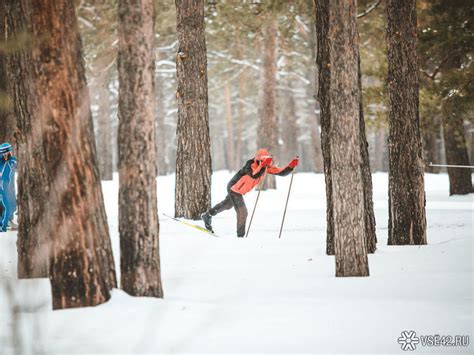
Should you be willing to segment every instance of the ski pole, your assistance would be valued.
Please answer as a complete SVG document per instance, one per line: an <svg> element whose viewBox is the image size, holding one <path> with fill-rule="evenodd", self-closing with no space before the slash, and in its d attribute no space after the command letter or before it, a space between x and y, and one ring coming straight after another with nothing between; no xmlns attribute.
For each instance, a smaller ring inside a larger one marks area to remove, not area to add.
<svg viewBox="0 0 474 355"><path fill-rule="evenodd" d="M430 162L429 166L432 167L442 167L457 168L461 168L474 169L474 166L456 165L450 165L438 164L434 164Z"/></svg>
<svg viewBox="0 0 474 355"><path fill-rule="evenodd" d="M253 210L249 224L245 238L247 238L249 233L250 229L253 219L256 208L260 194L261 190L261 186L262 186L264 181L266 177L266 174L260 185L259 184L259 188L257 196Z"/></svg>
<svg viewBox="0 0 474 355"><path fill-rule="evenodd" d="M291 190L293 179L295 172L296 168L292 173L289 188L287 198L284 211L283 217L279 234L279 238L281 238L281 236L285 219L286 215L287 208L289 200Z"/></svg>

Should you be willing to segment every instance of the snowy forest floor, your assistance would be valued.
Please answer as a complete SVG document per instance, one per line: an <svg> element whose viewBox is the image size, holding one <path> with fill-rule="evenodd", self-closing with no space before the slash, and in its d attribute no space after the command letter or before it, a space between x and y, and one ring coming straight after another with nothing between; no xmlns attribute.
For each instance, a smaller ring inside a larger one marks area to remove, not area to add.
<svg viewBox="0 0 474 355"><path fill-rule="evenodd" d="M188 227L160 215L160 244L164 300L132 297L119 290L114 290L110 302L93 308L51 311L49 280L12 281L16 276L16 233L0 234L0 286L12 285L13 301L7 295L5 286L0 289L0 354L12 354L15 337L22 354L34 351L49 353L231 352L235 353L276 352L296 353L300 352L395 353L402 352L397 340L403 330L413 330L418 335L468 335L473 343L473 243L474 195L450 197L447 174L426 175L428 246L387 246L388 203L387 198L387 173L374 174L374 201L377 225L378 251L369 257L370 278L335 278L335 258L325 255L325 192L323 175L298 173L295 177L282 239L277 239L290 178L277 178L278 190L262 192L249 239L235 237L235 213L232 209L215 217L213 224L219 239ZM118 202L118 177L112 182L104 182L103 186L116 264L119 271ZM174 175L158 178L159 212L172 215L174 210ZM213 204L225 198L225 187L232 174L221 170L213 175ZM472 353L474 347L424 347L418 344L415 353ZM245 197L250 214L257 194L253 191ZM10 309L13 302L19 311L14 318Z"/></svg>

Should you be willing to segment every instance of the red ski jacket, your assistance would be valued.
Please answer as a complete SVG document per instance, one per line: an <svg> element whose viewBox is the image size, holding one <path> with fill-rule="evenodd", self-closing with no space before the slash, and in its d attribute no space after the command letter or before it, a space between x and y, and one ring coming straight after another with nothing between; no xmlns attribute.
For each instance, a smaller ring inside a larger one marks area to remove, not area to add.
<svg viewBox="0 0 474 355"><path fill-rule="evenodd" d="M263 180L267 173L275 175L284 176L290 174L293 170L290 166L281 167L271 166L263 167L261 163L261 159L270 155L267 149L260 149L255 156L255 157L247 161L245 165L230 181L227 186L229 191L232 191L243 195L249 192Z"/></svg>

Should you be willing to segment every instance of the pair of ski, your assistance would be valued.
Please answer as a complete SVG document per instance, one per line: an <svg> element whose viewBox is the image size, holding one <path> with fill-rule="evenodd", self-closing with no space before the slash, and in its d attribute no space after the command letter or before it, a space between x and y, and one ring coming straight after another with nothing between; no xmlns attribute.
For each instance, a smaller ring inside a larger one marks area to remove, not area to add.
<svg viewBox="0 0 474 355"><path fill-rule="evenodd" d="M162 215L168 218L181 223L186 226L191 227L200 231L211 235L215 237L220 237L213 232L205 228L195 224L173 217L163 213Z"/></svg>

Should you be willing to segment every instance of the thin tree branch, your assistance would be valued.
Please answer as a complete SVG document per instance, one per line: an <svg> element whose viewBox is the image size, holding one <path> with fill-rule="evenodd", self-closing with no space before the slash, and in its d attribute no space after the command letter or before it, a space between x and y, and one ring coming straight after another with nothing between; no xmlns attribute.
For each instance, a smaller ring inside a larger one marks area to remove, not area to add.
<svg viewBox="0 0 474 355"><path fill-rule="evenodd" d="M367 8L367 10L359 14L357 14L357 17L358 19L364 17L374 10L374 9L378 7L382 0L377 0L377 1Z"/></svg>
<svg viewBox="0 0 474 355"><path fill-rule="evenodd" d="M458 49L450 53L444 58L443 58L439 64L430 75L427 71L422 71L423 74L429 78L429 79L434 80L436 76L446 63L455 56L459 54L460 52L462 55L463 50L462 49Z"/></svg>

